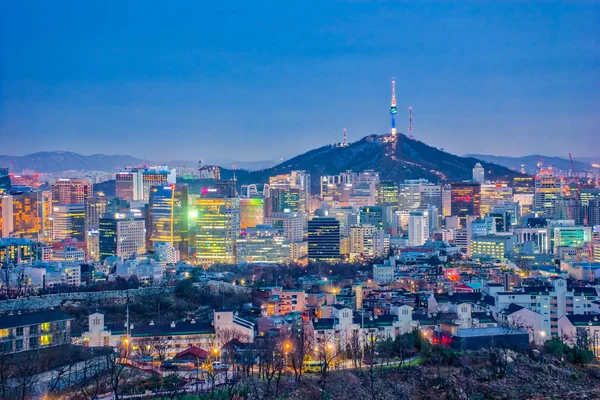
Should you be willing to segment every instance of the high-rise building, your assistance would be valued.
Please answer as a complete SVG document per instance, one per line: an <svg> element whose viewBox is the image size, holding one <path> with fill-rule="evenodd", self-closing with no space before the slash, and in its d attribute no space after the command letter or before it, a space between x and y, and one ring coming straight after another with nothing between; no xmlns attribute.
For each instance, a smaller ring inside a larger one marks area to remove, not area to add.
<svg viewBox="0 0 600 400"><path fill-rule="evenodd" d="M52 240L58 241L70 238L72 239L76 239L81 242L84 242L86 237L85 230L85 207L83 201L82 203L53 206L52 219Z"/></svg>
<svg viewBox="0 0 600 400"><path fill-rule="evenodd" d="M310 260L321 261L334 261L340 259L340 231L339 222L335 218L321 217L317 217L308 221L308 256Z"/></svg>
<svg viewBox="0 0 600 400"><path fill-rule="evenodd" d="M359 221L361 225L371 225L379 229L383 229L384 218L384 214L383 207L379 206L369 206L365 207L361 207L359 211Z"/></svg>
<svg viewBox="0 0 600 400"><path fill-rule="evenodd" d="M555 255L557 253L560 247L582 248L592 241L592 232L591 227L573 226L559 226L553 228L553 232L552 247Z"/></svg>
<svg viewBox="0 0 600 400"><path fill-rule="evenodd" d="M564 215L567 219L575 221L575 225L583 226L585 222L586 218L586 212L585 208L582 204L581 200L571 199L569 200L563 200L561 205L564 210Z"/></svg>
<svg viewBox="0 0 600 400"><path fill-rule="evenodd" d="M264 222L276 228L283 229L285 236L292 242L298 242L303 240L303 231L304 221L302 215L295 213L274 213L269 217L265 217Z"/></svg>
<svg viewBox="0 0 600 400"><path fill-rule="evenodd" d="M334 208L329 212L329 216L337 219L340 223L340 234L345 237L350 236L350 227L359 224L359 213L352 207L341 207L339 208Z"/></svg>
<svg viewBox="0 0 600 400"><path fill-rule="evenodd" d="M485 180L485 171L481 163L477 162L474 168L473 169L473 179L471 179L475 182L483 183Z"/></svg>
<svg viewBox="0 0 600 400"><path fill-rule="evenodd" d="M418 179L416 180L406 180L401 184L399 186L398 207L400 211L410 212L409 211L420 209L421 204L421 194L423 190L422 187L426 185L431 185L427 180L423 179Z"/></svg>
<svg viewBox="0 0 600 400"><path fill-rule="evenodd" d="M236 240L240 232L240 200L237 198L209 199L204 198L196 200L194 215L196 214L196 224L195 233L193 239L193 249L196 262L202 264L225 263L236 263Z"/></svg>
<svg viewBox="0 0 600 400"><path fill-rule="evenodd" d="M542 213L546 217L553 217L559 209L562 193L564 181L561 177L555 175L552 169L546 169L548 170L543 170L535 177L535 183L534 210Z"/></svg>
<svg viewBox="0 0 600 400"><path fill-rule="evenodd" d="M188 255L189 239L189 211L188 186L185 184L170 184L170 185L151 186L148 209L148 216L149 226L147 227L151 248L154 249L154 244L159 243L167 243L179 251L181 259L187 259Z"/></svg>
<svg viewBox="0 0 600 400"><path fill-rule="evenodd" d="M310 174L304 171L292 171L288 174L284 174L270 177L267 193L265 193L265 197L274 197L274 190L280 189L277 196L282 197L277 206L273 206L273 212L287 212L283 209L289 208L291 212L299 212L308 213L310 209L310 186L311 188ZM297 205L289 204L290 207L285 207L286 202L295 203L297 201ZM285 195L286 191L291 194ZM298 198L293 201L292 198ZM289 200L285 200L286 196Z"/></svg>
<svg viewBox="0 0 600 400"><path fill-rule="evenodd" d="M11 181L8 168L0 168L0 194L7 193L9 193L11 189Z"/></svg>
<svg viewBox="0 0 600 400"><path fill-rule="evenodd" d="M467 217L479 217L481 214L480 210L481 192L481 184L477 182L457 182L451 184L451 216L458 216L462 227L466 227L466 221Z"/></svg>
<svg viewBox="0 0 600 400"><path fill-rule="evenodd" d="M375 205L379 206L390 205L398 205L398 195L399 187L395 182L391 181L382 181L376 184Z"/></svg>
<svg viewBox="0 0 600 400"><path fill-rule="evenodd" d="M408 242L409 246L420 246L424 244L429 237L429 229L428 216L426 212L418 211L414 211L409 213L408 230Z"/></svg>
<svg viewBox="0 0 600 400"><path fill-rule="evenodd" d="M144 254L146 251L146 233L145 222L143 218L136 217L133 213L106 213L99 220L99 247L100 261L112 256L117 256L123 259L129 258L135 254Z"/></svg>
<svg viewBox="0 0 600 400"><path fill-rule="evenodd" d="M381 257L385 255L384 238L384 232L373 225L355 225L350 228L350 247L349 252L354 256L369 258Z"/></svg>
<svg viewBox="0 0 600 400"><path fill-rule="evenodd" d="M483 217L491 212L493 206L500 203L511 202L513 199L513 189L506 184L496 183L498 184L485 184L485 183L481 185L480 215L482 217Z"/></svg>
<svg viewBox="0 0 600 400"><path fill-rule="evenodd" d="M587 226L593 226L600 225L600 199L589 199L586 212L587 214Z"/></svg>
<svg viewBox="0 0 600 400"><path fill-rule="evenodd" d="M176 169L170 169L166 166L155 166L153 167L141 167L127 168L115 175L115 180L116 196L125 200L134 201L148 201L150 196L150 188L153 186L164 186L176 183Z"/></svg>
<svg viewBox="0 0 600 400"><path fill-rule="evenodd" d="M93 196L85 199L84 208L85 206L85 231L87 255L92 260L98 261L100 256L99 241L99 220L107 210L108 198L103 196Z"/></svg>
<svg viewBox="0 0 600 400"><path fill-rule="evenodd" d="M45 212L48 208L45 203L45 198L42 191L28 191L24 192L14 192L9 196L12 200L13 228L11 236L16 237L22 237L31 238L40 241L45 241L44 232L47 228L45 225L47 221Z"/></svg>
<svg viewBox="0 0 600 400"><path fill-rule="evenodd" d="M421 184L420 191L420 203L419 210L427 210L429 206L433 206L437 208L440 213L443 209L442 188L440 185L430 184L432 183Z"/></svg>
<svg viewBox="0 0 600 400"><path fill-rule="evenodd" d="M57 179L55 183L52 186L52 205L56 206L76 204L83 204L86 198L93 195L93 186L89 179L85 178L73 178L71 179Z"/></svg>
<svg viewBox="0 0 600 400"><path fill-rule="evenodd" d="M240 198L240 228L244 229L252 227L255 227L264 223L264 199L260 198Z"/></svg>
<svg viewBox="0 0 600 400"><path fill-rule="evenodd" d="M290 260L291 256L291 252L290 243L284 235L281 229L274 228L269 225L258 225L258 226L245 229L237 240L237 263L284 263Z"/></svg>
<svg viewBox="0 0 600 400"><path fill-rule="evenodd" d="M375 205L375 198L376 186L379 182L379 173L371 170L360 172L347 171L338 175L324 176L320 176L320 193L322 199L339 201L343 205L347 205L351 202L362 205Z"/></svg>
<svg viewBox="0 0 600 400"><path fill-rule="evenodd" d="M297 188L274 188L269 190L269 203L271 207L269 214L273 212L287 212L298 213L305 209L305 203L302 197L302 190Z"/></svg>
<svg viewBox="0 0 600 400"><path fill-rule="evenodd" d="M9 195L4 195L0 194L0 238L4 237L8 237L13 230L13 214L12 197Z"/></svg>

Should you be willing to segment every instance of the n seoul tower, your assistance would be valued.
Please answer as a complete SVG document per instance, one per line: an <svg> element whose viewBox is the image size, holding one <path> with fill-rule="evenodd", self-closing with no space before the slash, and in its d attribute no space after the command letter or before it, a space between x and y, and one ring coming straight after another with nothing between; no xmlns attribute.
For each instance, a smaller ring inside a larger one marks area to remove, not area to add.
<svg viewBox="0 0 600 400"><path fill-rule="evenodd" d="M396 135L396 131L395 114L396 114L398 110L397 110L395 94L395 78L393 78L392 81L392 95L390 111L391 117L391 127L392 125L391 132L392 136L394 139Z"/></svg>

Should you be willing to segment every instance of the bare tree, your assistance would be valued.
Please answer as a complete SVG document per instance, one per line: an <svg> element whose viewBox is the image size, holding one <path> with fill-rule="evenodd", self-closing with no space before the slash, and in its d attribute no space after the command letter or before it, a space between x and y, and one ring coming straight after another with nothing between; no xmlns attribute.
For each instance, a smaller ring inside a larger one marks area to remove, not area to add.
<svg viewBox="0 0 600 400"><path fill-rule="evenodd" d="M130 368L122 362L122 360L117 352L112 352L105 355L106 369L108 376L108 382L113 392L114 399L117 400L119 399L120 392L123 386L132 376L132 372Z"/></svg>
<svg viewBox="0 0 600 400"><path fill-rule="evenodd" d="M12 378L14 374L14 370L13 365L11 359L12 357L6 354L0 354L0 398L9 398L8 394L9 390L8 382Z"/></svg>
<svg viewBox="0 0 600 400"><path fill-rule="evenodd" d="M319 380L319 385L322 392L325 395L329 378L330 369L335 366L336 361L340 355L339 349L336 344L335 338L333 334L327 334L317 338L315 341L314 355L316 360L320 361L321 364Z"/></svg>

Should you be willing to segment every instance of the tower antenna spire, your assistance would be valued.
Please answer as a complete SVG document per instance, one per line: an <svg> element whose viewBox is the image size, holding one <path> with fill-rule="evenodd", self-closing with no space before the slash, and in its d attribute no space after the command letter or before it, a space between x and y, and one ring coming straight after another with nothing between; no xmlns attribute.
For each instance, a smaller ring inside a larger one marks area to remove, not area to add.
<svg viewBox="0 0 600 400"><path fill-rule="evenodd" d="M343 145L346 146L347 142L347 132L346 128L343 128Z"/></svg>
<svg viewBox="0 0 600 400"><path fill-rule="evenodd" d="M410 106L409 109L409 137L410 139L414 139L412 129L412 106Z"/></svg>
<svg viewBox="0 0 600 400"><path fill-rule="evenodd" d="M397 109L395 91L395 78L393 78L392 81L392 94L390 110L391 118L391 131L392 137L394 137L395 139L396 133L395 114L397 113Z"/></svg>

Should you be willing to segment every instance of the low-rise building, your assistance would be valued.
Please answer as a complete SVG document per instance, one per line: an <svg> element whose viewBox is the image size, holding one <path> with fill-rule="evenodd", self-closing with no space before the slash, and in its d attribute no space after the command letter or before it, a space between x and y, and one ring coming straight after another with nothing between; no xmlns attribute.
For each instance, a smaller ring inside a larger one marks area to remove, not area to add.
<svg viewBox="0 0 600 400"><path fill-rule="evenodd" d="M69 315L61 311L52 310L48 311L4 316L0 317L0 354L10 354L24 351L41 349L70 343L71 339L71 321L74 319Z"/></svg>

